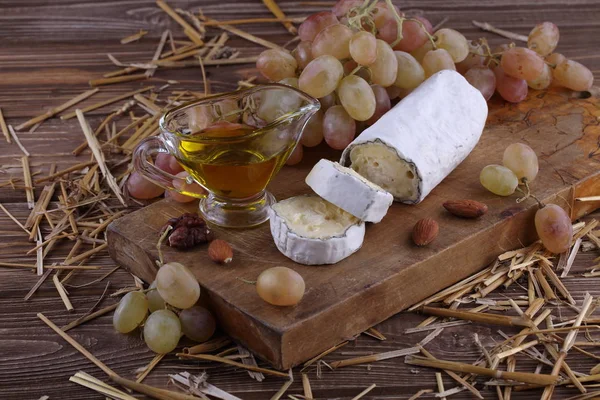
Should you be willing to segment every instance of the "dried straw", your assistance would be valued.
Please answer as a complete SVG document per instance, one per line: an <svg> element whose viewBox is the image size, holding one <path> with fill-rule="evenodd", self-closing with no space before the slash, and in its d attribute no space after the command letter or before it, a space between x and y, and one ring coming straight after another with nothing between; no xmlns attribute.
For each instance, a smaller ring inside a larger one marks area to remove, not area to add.
<svg viewBox="0 0 600 400"><path fill-rule="evenodd" d="M89 106L82 109L81 110L82 113L86 113L103 107L114 103L127 98L131 97L136 94L145 92L150 90L154 88L154 86L149 86L117 96L110 98L106 100ZM60 116L61 120L66 120L77 116L76 112L72 112Z"/></svg>
<svg viewBox="0 0 600 400"><path fill-rule="evenodd" d="M10 145L11 141L11 136L4 118L1 107L0 109L0 129L5 137L6 140Z"/></svg>

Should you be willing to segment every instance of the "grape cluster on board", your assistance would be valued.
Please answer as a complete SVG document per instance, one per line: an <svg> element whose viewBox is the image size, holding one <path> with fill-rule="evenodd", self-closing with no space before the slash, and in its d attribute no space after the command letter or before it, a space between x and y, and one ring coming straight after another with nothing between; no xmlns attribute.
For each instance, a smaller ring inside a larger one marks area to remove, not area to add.
<svg viewBox="0 0 600 400"><path fill-rule="evenodd" d="M443 69L457 70L488 100L496 92L506 101L517 103L525 99L529 89L544 89L553 85L579 91L588 90L593 82L593 75L585 66L554 52L559 40L559 30L552 22L546 22L536 25L528 36L527 47L518 47L511 43L491 49L484 38L472 43L456 30L443 28L434 32L431 23L423 17L408 17L389 1L340 0L331 10L312 14L299 26L298 33L301 41L293 51L270 49L261 53L257 61L257 67L263 76L272 81L294 86L321 100L321 110L312 118L288 164L301 162L304 147L314 147L324 140L333 149L343 149L352 141L358 131L372 124L391 108L392 100L405 97L431 75ZM273 104L285 104L285 99L274 99ZM277 112L287 112L280 106ZM281 93L273 96L286 96Z"/></svg>

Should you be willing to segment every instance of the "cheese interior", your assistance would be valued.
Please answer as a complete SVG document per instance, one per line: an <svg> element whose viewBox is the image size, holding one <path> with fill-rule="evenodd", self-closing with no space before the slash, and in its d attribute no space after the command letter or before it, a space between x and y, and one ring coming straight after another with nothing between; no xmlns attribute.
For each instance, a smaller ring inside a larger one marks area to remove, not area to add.
<svg viewBox="0 0 600 400"><path fill-rule="evenodd" d="M378 191L384 191L384 189L378 185L372 182L351 168L348 168L341 165L337 163L334 163L335 168L342 173L344 173L352 176L356 178L371 188Z"/></svg>
<svg viewBox="0 0 600 400"><path fill-rule="evenodd" d="M351 168L368 180L376 184L393 195L397 199L404 201L416 200L418 197L418 181L416 173L413 166L400 158L395 150L382 143L375 142L358 144L351 149L350 156Z"/></svg>
<svg viewBox="0 0 600 400"><path fill-rule="evenodd" d="M287 226L295 233L300 236L308 238L321 239L337 236L342 236L350 226L359 223L358 219L345 211L326 201L316 196L297 196L278 202L272 206L273 210L282 218L286 221Z"/></svg>

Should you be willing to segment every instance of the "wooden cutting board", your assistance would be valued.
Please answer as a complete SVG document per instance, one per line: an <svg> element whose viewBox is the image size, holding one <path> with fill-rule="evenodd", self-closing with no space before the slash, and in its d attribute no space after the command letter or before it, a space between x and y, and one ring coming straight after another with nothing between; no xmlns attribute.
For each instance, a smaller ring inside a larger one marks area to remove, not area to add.
<svg viewBox="0 0 600 400"><path fill-rule="evenodd" d="M600 202L580 202L577 198L600 194L600 126L600 101L592 98L580 99L567 92L532 92L526 102L514 105L495 100L491 103L487 126L480 142L470 156L420 204L415 206L395 204L381 223L368 226L362 250L333 266L305 266L294 263L278 252L272 240L268 224L252 229L238 230L215 228L216 236L231 243L234 250L234 262L225 266L215 264L208 258L205 244L187 252L164 247L164 260L181 262L190 268L198 279L223 330L278 369L290 368L388 318L392 315L483 268L502 252L531 243L536 237L532 219L538 206L532 199L517 205L517 194L504 198L489 193L479 184L479 173L485 165L501 162L504 149L513 142L528 143L540 158L540 173L531 186L534 193L545 202L552 202L566 208L574 220L599 207ZM116 261L149 283L155 278L158 232L169 218L197 210L197 203L184 205L162 200L113 222L108 232L110 254ZM266 268L282 265L292 268L304 277L307 290L300 304L294 307L278 307L267 304L258 297L254 286L239 279L254 280ZM305 150L305 158L299 166L285 167L269 187L278 200L310 192L303 179L319 158L338 159L340 154L322 147ZM459 219L446 212L441 205L445 200L473 198L489 205L489 213L477 220ZM440 235L432 244L423 248L415 247L410 240L412 226L423 217L432 217L440 223Z"/></svg>

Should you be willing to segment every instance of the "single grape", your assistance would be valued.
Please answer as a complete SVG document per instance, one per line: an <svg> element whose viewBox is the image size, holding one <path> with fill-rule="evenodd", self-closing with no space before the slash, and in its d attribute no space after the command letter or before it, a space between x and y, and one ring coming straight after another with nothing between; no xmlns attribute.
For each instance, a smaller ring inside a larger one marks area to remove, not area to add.
<svg viewBox="0 0 600 400"><path fill-rule="evenodd" d="M567 251L570 247L573 234L573 230L571 220L565 211L560 207L554 204L548 204L537 211L535 215L535 225L537 233L546 249L553 253L562 253Z"/></svg>
<svg viewBox="0 0 600 400"><path fill-rule="evenodd" d="M508 196L514 193L518 185L518 179L512 170L500 165L488 165L481 170L480 177L480 182L489 191L497 195L504 196Z"/></svg>
<svg viewBox="0 0 600 400"><path fill-rule="evenodd" d="M120 301L113 315L113 325L116 330L121 333L127 333L132 331L140 325L144 320L148 312L148 301L143 293L138 291L134 291L126 294Z"/></svg>
<svg viewBox="0 0 600 400"><path fill-rule="evenodd" d="M256 63L258 69L264 77L272 81L279 81L282 79L295 76L298 65L295 58L292 55L285 51L276 49L269 49L262 52L259 56Z"/></svg>
<svg viewBox="0 0 600 400"><path fill-rule="evenodd" d="M310 118L305 127L303 131L302 135L300 139L300 145L308 147L315 147L323 141L323 120L324 112L321 110L319 110Z"/></svg>
<svg viewBox="0 0 600 400"><path fill-rule="evenodd" d="M432 41L427 40L423 45L411 52L410 53L418 62L422 64L423 59L426 54L430 51L433 50L433 46L431 42Z"/></svg>
<svg viewBox="0 0 600 400"><path fill-rule="evenodd" d="M151 313L152 312L162 309L165 309L165 302L158 292L156 288L156 280L151 283L149 290L146 295L148 302L148 307Z"/></svg>
<svg viewBox="0 0 600 400"><path fill-rule="evenodd" d="M156 353L161 354L169 353L175 349L181 337L181 324L176 314L169 310L163 309L154 312L149 316L144 325L144 340L149 348Z"/></svg>
<svg viewBox="0 0 600 400"><path fill-rule="evenodd" d="M338 59L345 59L350 57L349 43L353 35L352 30L346 26L338 23L329 26L322 30L315 38L312 44L312 53L315 58L325 55L331 55Z"/></svg>
<svg viewBox="0 0 600 400"><path fill-rule="evenodd" d="M379 1L376 5L372 12L372 16L374 24L377 29L381 29L387 22L391 21L395 21L394 12L389 9L388 4L384 1ZM394 5L394 8L398 15L403 16L398 7Z"/></svg>
<svg viewBox="0 0 600 400"><path fill-rule="evenodd" d="M365 121L374 115L376 102L373 91L367 82L362 78L355 75L350 75L341 80L337 90L337 94L343 107L354 120L361 121Z"/></svg>
<svg viewBox="0 0 600 400"><path fill-rule="evenodd" d="M378 39L376 42L377 54L377 58L375 62L369 66L372 75L371 78L372 83L377 84L383 87L387 87L391 85L395 82L397 73L398 63L393 50L385 41Z"/></svg>
<svg viewBox="0 0 600 400"><path fill-rule="evenodd" d="M197 342L204 342L210 339L216 329L216 322L214 317L206 308L199 306L195 306L188 309L182 310L179 315L179 319L181 324L181 329L184 335L190 339Z"/></svg>
<svg viewBox="0 0 600 400"><path fill-rule="evenodd" d="M535 26L530 33L528 37L528 48L542 56L546 56L552 53L557 46L559 39L559 29L553 22L544 22Z"/></svg>
<svg viewBox="0 0 600 400"><path fill-rule="evenodd" d="M187 192L199 194L205 194L206 190L201 186L194 181L191 183L186 183L190 175L186 170L175 175L178 177L185 180L184 182L178 179L173 180L173 185L176 189ZM176 192L175 190L168 192L170 198L179 203L187 203L196 200L197 198Z"/></svg>
<svg viewBox="0 0 600 400"><path fill-rule="evenodd" d="M478 89L486 100L489 100L494 93L496 88L496 78L494 72L488 68L482 67L474 67L467 71L468 72L464 75L466 80L473 86Z"/></svg>
<svg viewBox="0 0 600 400"><path fill-rule="evenodd" d="M460 74L465 75L468 70L475 67L485 67L485 57L478 54L471 53L462 61L456 64L456 69Z"/></svg>
<svg viewBox="0 0 600 400"><path fill-rule="evenodd" d="M285 267L273 267L262 272L257 279L256 288L258 295L265 301L270 304L280 306L290 306L298 304L303 297L305 290L305 283L301 275L289 268Z"/></svg>
<svg viewBox="0 0 600 400"><path fill-rule="evenodd" d="M525 179L529 182L533 181L537 175L539 170L538 159L536 154L532 148L522 143L513 143L506 148L503 155L503 165L511 170L517 177L519 181Z"/></svg>
<svg viewBox="0 0 600 400"><path fill-rule="evenodd" d="M566 61L566 57L563 55L559 53L553 53L548 56L544 58L548 63L553 65L555 67L557 66L564 61Z"/></svg>
<svg viewBox="0 0 600 400"><path fill-rule="evenodd" d="M371 85L375 98L375 110L373 115L366 121L367 125L372 125L388 111L391 109L391 102L388 93L385 88L378 85Z"/></svg>
<svg viewBox="0 0 600 400"><path fill-rule="evenodd" d="M341 150L345 149L352 140L353 140L356 133L356 122L346 111L342 105L335 105L328 109L324 115L323 124L323 134L326 142L332 149Z"/></svg>
<svg viewBox="0 0 600 400"><path fill-rule="evenodd" d="M339 18L344 17L348 12L352 8L360 6L364 3L364 0L340 0L332 7L332 13Z"/></svg>
<svg viewBox="0 0 600 400"><path fill-rule="evenodd" d="M422 63L426 78L428 78L434 74L442 70L455 70L455 65L452 58L448 52L444 49L438 49L436 50L432 50L425 54Z"/></svg>
<svg viewBox="0 0 600 400"><path fill-rule="evenodd" d="M404 51L409 53L424 45L426 42L430 42L427 33L431 34L433 30L432 24L425 18L419 16L412 18L417 21L408 20L403 23L402 30L403 38L394 48L394 50ZM397 28L396 20L393 21L393 28L395 32Z"/></svg>
<svg viewBox="0 0 600 400"><path fill-rule="evenodd" d="M257 116L268 123L269 123L282 116L291 112L295 111L300 108L303 100L296 92L285 89L273 89L261 92L260 95L260 103L256 112ZM293 85L299 86L299 81L295 78L287 78L289 83Z"/></svg>
<svg viewBox="0 0 600 400"><path fill-rule="evenodd" d="M336 104L336 97L335 92L330 93L330 94L319 99L321 106L320 111L325 112L327 109Z"/></svg>
<svg viewBox="0 0 600 400"><path fill-rule="evenodd" d="M331 25L336 24L339 22L337 17L333 13L329 11L324 11L313 14L308 17L302 22L298 28L298 35L302 41L306 41L311 42L322 30Z"/></svg>
<svg viewBox="0 0 600 400"><path fill-rule="evenodd" d="M514 78L505 74L501 67L495 67L493 71L496 77L496 90L504 100L514 103L518 103L522 101L527 97L528 89L526 80Z"/></svg>
<svg viewBox="0 0 600 400"><path fill-rule="evenodd" d="M303 157L303 148L302 144L298 143L297 145L290 155L286 161L286 165L295 165L301 162L301 161Z"/></svg>
<svg viewBox="0 0 600 400"><path fill-rule="evenodd" d="M538 54L533 51L526 48L519 47L515 47L507 50L502 54L501 63L500 65L506 74L512 77L531 81L537 79L543 71L544 61Z"/></svg>
<svg viewBox="0 0 600 400"><path fill-rule="evenodd" d="M171 262L165 264L159 268L156 277L156 286L160 295L168 304L181 309L185 309L193 306L198 301L200 294L200 287L195 277L189 269L180 263Z"/></svg>
<svg viewBox="0 0 600 400"><path fill-rule="evenodd" d="M425 73L423 68L415 58L410 53L399 51L394 52L398 63L398 67L396 79L394 83L395 86L405 89L413 89L420 85L425 80Z"/></svg>
<svg viewBox="0 0 600 400"><path fill-rule="evenodd" d="M142 175L136 171L133 171L129 177L127 181L127 189L129 194L133 197L137 199L152 199L158 197L164 193L165 189L153 183L147 179Z"/></svg>
<svg viewBox="0 0 600 400"><path fill-rule="evenodd" d="M300 69L304 69L313 58L312 51L312 42L300 42L296 48L292 52L292 54L296 60L297 64Z"/></svg>
<svg viewBox="0 0 600 400"><path fill-rule="evenodd" d="M553 78L552 68L548 65L544 63L544 68L542 74L536 79L532 81L527 81L527 83L530 88L540 90L548 88L551 85Z"/></svg>
<svg viewBox="0 0 600 400"><path fill-rule="evenodd" d="M170 174L174 175L184 170L182 166L179 163L176 158L168 153L159 153L156 157L155 162L155 166L164 171Z"/></svg>
<svg viewBox="0 0 600 400"><path fill-rule="evenodd" d="M367 66L375 62L377 56L376 39L374 35L365 31L359 31L353 35L349 43L349 48L350 54L353 60L360 65Z"/></svg>
<svg viewBox="0 0 600 400"><path fill-rule="evenodd" d="M344 71L341 62L331 55L325 55L316 58L310 62L302 72L299 78L299 89L316 98L321 98L326 96L333 92L338 85L343 76Z"/></svg>
<svg viewBox="0 0 600 400"><path fill-rule="evenodd" d="M437 38L436 43L437 48L445 49L451 56L454 62L457 63L462 61L469 55L469 45L467 39L462 34L455 30L446 28L443 28L435 32L434 36Z"/></svg>
<svg viewBox="0 0 600 400"><path fill-rule="evenodd" d="M405 89L403 89L395 85L393 85L386 88L385 89L391 101L399 97L400 95Z"/></svg>
<svg viewBox="0 0 600 400"><path fill-rule="evenodd" d="M593 73L585 66L573 60L566 60L557 65L553 72L553 77L558 85L575 91L583 91L588 90L592 87L594 79Z"/></svg>

